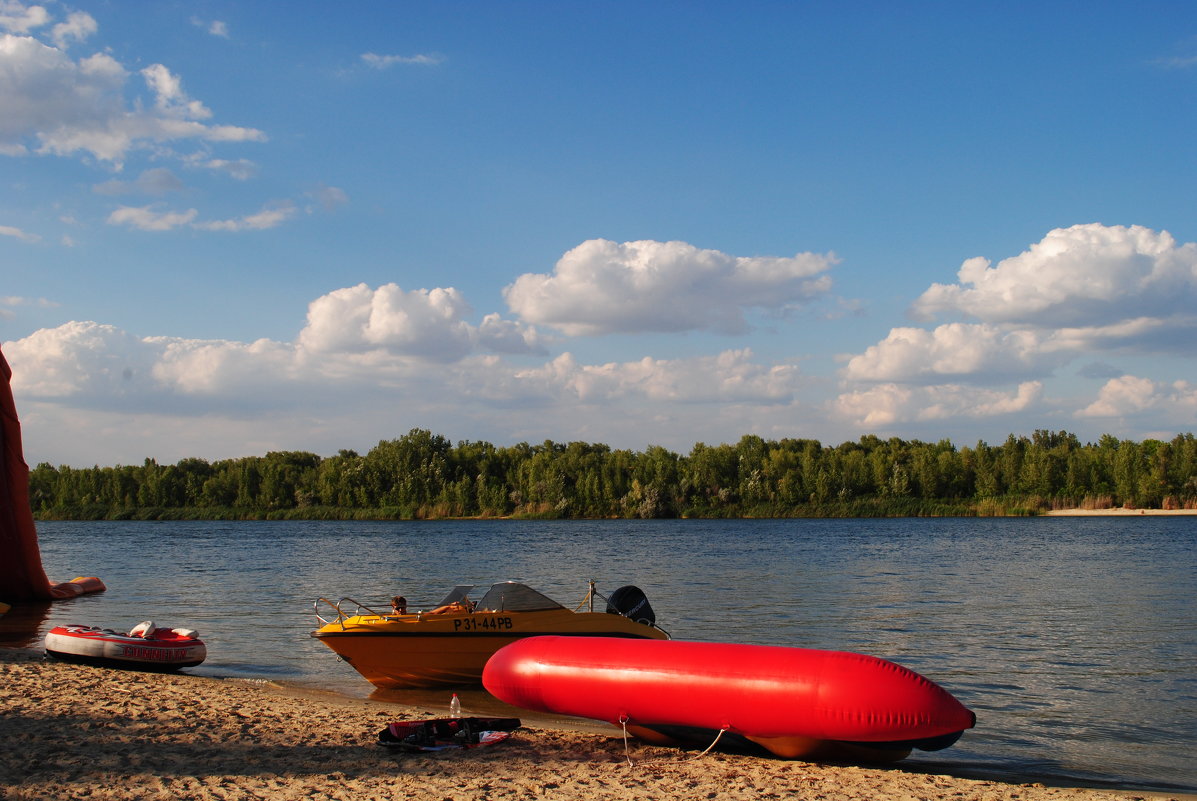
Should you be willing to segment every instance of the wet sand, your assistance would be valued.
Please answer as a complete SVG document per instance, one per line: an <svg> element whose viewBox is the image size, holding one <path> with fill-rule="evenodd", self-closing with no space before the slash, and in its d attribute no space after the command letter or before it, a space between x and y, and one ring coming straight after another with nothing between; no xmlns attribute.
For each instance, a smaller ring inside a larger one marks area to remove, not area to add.
<svg viewBox="0 0 1197 801"><path fill-rule="evenodd" d="M909 769L826 765L717 753L701 754L631 742L628 752L616 728L548 725L528 719L509 741L488 748L415 755L394 753L376 744L378 732L392 719L431 717L432 713L378 701L279 686L266 681L141 673L58 663L31 651L0 648L0 797L8 801L55 799L334 799L346 801L401 798L453 799L705 799L709 801L784 798L836 801L999 801L1021 801L1190 798L1194 796L1065 788L928 774Z"/></svg>

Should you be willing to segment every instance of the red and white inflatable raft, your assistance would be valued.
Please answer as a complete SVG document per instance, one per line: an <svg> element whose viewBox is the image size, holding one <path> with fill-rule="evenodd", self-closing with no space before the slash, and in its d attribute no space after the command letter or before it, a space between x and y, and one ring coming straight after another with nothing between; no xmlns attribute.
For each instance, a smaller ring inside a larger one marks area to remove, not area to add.
<svg viewBox="0 0 1197 801"><path fill-rule="evenodd" d="M522 708L607 721L653 743L707 745L721 731L723 743L758 746L786 758L887 761L905 758L913 748L936 750L950 746L976 721L975 715L942 687L910 670L887 660L855 653L740 644L577 637L542 636L519 640L501 649L488 662L482 675L485 688L502 701Z"/></svg>
<svg viewBox="0 0 1197 801"><path fill-rule="evenodd" d="M206 647L193 629L156 627L151 620L136 625L127 635L107 629L78 625L56 626L45 635L45 654L62 660L80 663L160 671L169 671L198 665L206 659Z"/></svg>

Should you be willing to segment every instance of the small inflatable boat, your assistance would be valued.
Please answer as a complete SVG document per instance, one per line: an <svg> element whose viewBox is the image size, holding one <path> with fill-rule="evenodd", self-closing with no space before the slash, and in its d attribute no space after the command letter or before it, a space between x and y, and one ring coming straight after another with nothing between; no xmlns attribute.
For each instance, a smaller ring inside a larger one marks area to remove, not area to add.
<svg viewBox="0 0 1197 801"><path fill-rule="evenodd" d="M58 626L50 630L45 637L46 655L70 662L145 670L168 671L199 665L206 659L206 646L199 638L197 632L191 629L156 627L152 621L144 621L125 634L111 630L79 625Z"/></svg>

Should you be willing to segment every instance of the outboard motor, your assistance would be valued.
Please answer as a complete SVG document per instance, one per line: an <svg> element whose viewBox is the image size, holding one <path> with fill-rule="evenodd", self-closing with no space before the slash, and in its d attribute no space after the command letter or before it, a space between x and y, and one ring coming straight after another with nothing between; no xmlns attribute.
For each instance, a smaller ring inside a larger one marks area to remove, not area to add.
<svg viewBox="0 0 1197 801"><path fill-rule="evenodd" d="M651 626L655 624L655 615L644 592L634 585L626 585L613 591L609 596L606 612L622 615L640 623Z"/></svg>

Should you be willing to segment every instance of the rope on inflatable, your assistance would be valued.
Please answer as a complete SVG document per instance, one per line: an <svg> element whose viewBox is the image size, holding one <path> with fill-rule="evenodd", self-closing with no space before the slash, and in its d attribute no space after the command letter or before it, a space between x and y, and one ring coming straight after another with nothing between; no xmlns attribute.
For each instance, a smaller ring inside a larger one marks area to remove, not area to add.
<svg viewBox="0 0 1197 801"><path fill-rule="evenodd" d="M673 761L690 761L706 756L718 743L722 736L728 729L721 727L710 745L700 753L690 757L676 760L663 759L652 760L640 763L642 766ZM625 758L630 768L635 766L630 755L629 736L627 728L628 720L628 716L621 716L619 722L622 728L625 754Z"/></svg>
<svg viewBox="0 0 1197 801"><path fill-rule="evenodd" d="M631 760L628 738L627 724L628 720L627 716L620 716L620 723L622 727L625 754L625 758L629 767L634 766L632 759Z"/></svg>

